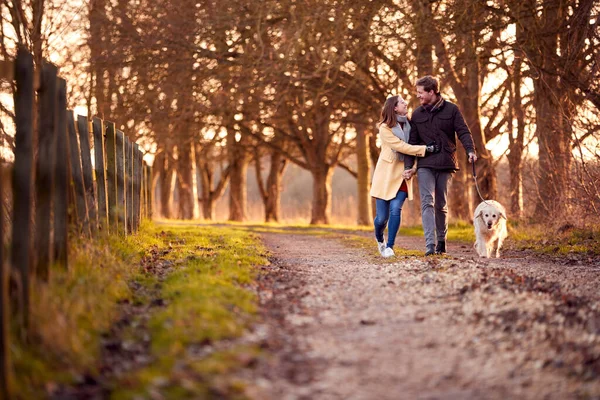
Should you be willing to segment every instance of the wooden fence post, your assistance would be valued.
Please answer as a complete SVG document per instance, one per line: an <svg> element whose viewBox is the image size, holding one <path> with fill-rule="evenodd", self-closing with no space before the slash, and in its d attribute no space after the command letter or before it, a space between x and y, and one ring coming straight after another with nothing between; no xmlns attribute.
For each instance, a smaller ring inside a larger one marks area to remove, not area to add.
<svg viewBox="0 0 600 400"><path fill-rule="evenodd" d="M146 174L145 163L143 160L143 154L141 157L140 173L141 171L141 208L140 219L145 219L146 217L146 193L147 195L146 186Z"/></svg>
<svg viewBox="0 0 600 400"><path fill-rule="evenodd" d="M68 180L69 167L67 154L68 148L67 142L66 121L66 81L63 79L58 79L57 91L55 100L56 124L56 145L55 149L56 165L54 185L55 194L53 201L54 224L53 257L54 262L66 268L68 265L68 245L67 241L68 229L67 225L68 215Z"/></svg>
<svg viewBox="0 0 600 400"><path fill-rule="evenodd" d="M81 154L81 159L83 174L87 205L90 223L90 227L92 235L96 235L98 222L97 221L96 205L94 193L93 178L91 159L91 154L89 138L89 125L86 117L77 115L77 122Z"/></svg>
<svg viewBox="0 0 600 400"><path fill-rule="evenodd" d="M105 170L104 129L103 122L101 119L94 117L93 122L94 149L96 180L96 191L98 202L98 217L99 227L108 229L107 191L106 185Z"/></svg>
<svg viewBox="0 0 600 400"><path fill-rule="evenodd" d="M134 197L133 201L134 205L134 229L136 232L139 230L140 222L140 206L141 184L141 161L141 152L137 143L134 143L134 152L133 150L134 158L134 182L133 189Z"/></svg>
<svg viewBox="0 0 600 400"><path fill-rule="evenodd" d="M39 98L40 108L38 147L38 155L35 176L35 205L36 209L35 240L35 248L37 255L35 266L36 275L46 282L49 277L49 267L51 260L50 246L51 234L51 226L50 221L52 209L52 199L54 195L54 175L56 160L56 126L55 122L56 106L56 91L57 67L44 61L42 67L42 78L40 84Z"/></svg>
<svg viewBox="0 0 600 400"><path fill-rule="evenodd" d="M133 185L133 176L132 172L133 168L133 160L132 155L133 147L131 142L125 135L125 144L126 155L125 159L126 171L125 177L126 175L126 193L127 223L128 229L126 230L130 233L133 232Z"/></svg>
<svg viewBox="0 0 600 400"><path fill-rule="evenodd" d="M81 164L80 149L78 142L73 112L69 110L67 114L67 126L69 134L69 154L71 166L71 173L75 196L74 200L77 219L77 223L84 234L89 237L91 233L89 225L89 217L88 210L85 198L85 191L82 168Z"/></svg>
<svg viewBox="0 0 600 400"><path fill-rule="evenodd" d="M7 267L4 261L4 237L3 233L4 217L4 207L0 205L0 245L0 273L0 399L7 400L11 398L10 382L11 378L11 373L10 350L9 344L10 320L9 293L9 283ZM2 183L2 179L0 179L0 193L4 193ZM0 174L2 167L0 164Z"/></svg>
<svg viewBox="0 0 600 400"><path fill-rule="evenodd" d="M116 137L116 170L117 176L116 180L117 186L117 201L118 223L118 233L121 234L127 235L127 221L126 196L125 173L125 143L123 131L117 130Z"/></svg>
<svg viewBox="0 0 600 400"><path fill-rule="evenodd" d="M18 289L19 319L21 337L25 338L29 320L29 281L31 256L31 227L32 199L31 185L33 177L33 135L34 77L33 56L23 48L19 48L15 64L15 71L16 91L14 95L15 115L16 126L14 160L12 181L13 197L12 239L11 250L11 264L17 279L16 285Z"/></svg>
<svg viewBox="0 0 600 400"><path fill-rule="evenodd" d="M147 218L151 219L153 215L153 199L152 176L152 168L144 162L144 168L146 171L146 196L147 214Z"/></svg>
<svg viewBox="0 0 600 400"><path fill-rule="evenodd" d="M118 219L117 184L117 150L116 133L114 123L110 122L107 122L106 133L106 173L107 195L108 201L107 205L109 217L109 225L112 232L118 232Z"/></svg>

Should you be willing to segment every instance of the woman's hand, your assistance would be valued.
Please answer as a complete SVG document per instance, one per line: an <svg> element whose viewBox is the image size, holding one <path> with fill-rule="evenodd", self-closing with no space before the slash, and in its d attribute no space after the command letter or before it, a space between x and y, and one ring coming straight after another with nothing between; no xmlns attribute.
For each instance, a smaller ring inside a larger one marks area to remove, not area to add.
<svg viewBox="0 0 600 400"><path fill-rule="evenodd" d="M403 178L407 180L410 180L414 174L415 172L415 170L413 169L408 169L403 172Z"/></svg>

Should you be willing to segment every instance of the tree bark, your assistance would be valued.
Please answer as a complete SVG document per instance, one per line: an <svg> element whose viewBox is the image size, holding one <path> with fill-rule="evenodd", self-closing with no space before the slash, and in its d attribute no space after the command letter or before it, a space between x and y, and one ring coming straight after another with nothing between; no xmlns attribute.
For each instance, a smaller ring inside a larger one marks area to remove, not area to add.
<svg viewBox="0 0 600 400"><path fill-rule="evenodd" d="M106 0L97 0L91 2L89 17L90 25L90 37L88 41L90 49L90 66L92 83L90 83L93 90L93 95L96 100L96 113L101 119L108 115L106 107L105 92L105 82L104 73L105 69L104 60L105 41L103 24L106 24Z"/></svg>
<svg viewBox="0 0 600 400"><path fill-rule="evenodd" d="M243 143L236 140L236 135L237 131L230 127L227 130L227 144L229 161L230 175L229 181L230 185L229 200L229 220L240 222L246 220L247 206L247 172L249 160L247 152Z"/></svg>
<svg viewBox="0 0 600 400"><path fill-rule="evenodd" d="M194 212L197 196L195 188L195 175L196 171L195 166L195 161L193 155L193 146L189 143L179 146L178 158L179 184L179 217L182 219L191 219L195 218Z"/></svg>
<svg viewBox="0 0 600 400"><path fill-rule="evenodd" d="M480 66L476 49L476 32L468 32L465 38L465 55L468 65L463 85L461 85L464 89L458 92L457 96L465 121L469 127L473 138L478 158L476 165L479 189L484 199L493 199L497 198L497 192L496 173L493 164L492 155L486 147L487 142L481 124L481 114L480 101L481 97ZM465 182L472 176L472 165L465 162L464 164L470 171L461 171L461 180ZM468 196L467 199L472 198L475 206L481 201L476 189L472 197ZM468 213L465 218L470 219L471 213L474 207L466 207ZM453 85L453 91L457 92ZM460 158L466 158L466 155Z"/></svg>
<svg viewBox="0 0 600 400"><path fill-rule="evenodd" d="M265 222L278 222L281 214L281 195L283 174L289 162L281 152L274 150L270 150L270 160L269 173L267 177L266 184L263 184L261 170L261 156L257 150L255 157L255 164L256 178L258 183L259 189L265 210Z"/></svg>
<svg viewBox="0 0 600 400"><path fill-rule="evenodd" d="M176 183L176 172L173 165L173 161L167 152L162 152L157 155L154 163L158 176L157 178L160 186L160 213L163 218L172 218L173 214L172 209L174 188Z"/></svg>
<svg viewBox="0 0 600 400"><path fill-rule="evenodd" d="M535 211L535 215L541 218L551 215L560 210L569 187L567 179L572 157L570 144L572 131L570 123L572 113L569 90L562 86L557 75L540 68L538 72L539 78L533 80L534 88L534 105L536 112L536 135L539 146L539 165L538 182L539 196ZM535 64L543 67L552 65L557 56L559 41L558 31L552 28L559 25L565 16L565 3L561 5L544 9L539 21L541 27L545 29L546 33L528 49Z"/></svg>
<svg viewBox="0 0 600 400"><path fill-rule="evenodd" d="M471 167L466 160L467 157L464 148L457 146L457 158L460 170L454 174L453 174L449 189L448 198L448 206L450 215L456 219L467 221L472 219L472 214L473 208L470 200L471 198L473 184L472 174L469 172Z"/></svg>
<svg viewBox="0 0 600 400"><path fill-rule="evenodd" d="M310 224L313 225L322 224L326 225L330 223L331 215L331 183L334 169L330 166L326 165L322 165L310 170L313 178L313 196L311 218Z"/></svg>
<svg viewBox="0 0 600 400"><path fill-rule="evenodd" d="M357 165L358 207L358 216L357 221L358 225L371 225L373 221L372 219L371 206L370 186L371 172L371 167L368 142L367 127L362 124L356 124L355 126L357 135L356 140Z"/></svg>
<svg viewBox="0 0 600 400"><path fill-rule="evenodd" d="M412 7L415 18L414 27L416 49L415 54L416 60L417 72L419 77L433 74L433 43L430 32L422 27L428 25L432 20L431 1L427 0L412 0Z"/></svg>
<svg viewBox="0 0 600 400"><path fill-rule="evenodd" d="M510 212L511 218L517 219L521 219L523 215L523 197L522 156L524 149L524 142L525 120L521 94L522 74L521 70L522 66L522 58L520 52L517 52L513 66L513 76L511 88L511 99L509 107L510 112L509 125L509 152L507 156L510 173L510 197L511 201L510 208ZM512 119L516 119L516 135L513 137L514 128ZM521 29L517 26L517 37L519 37L519 32Z"/></svg>
<svg viewBox="0 0 600 400"><path fill-rule="evenodd" d="M209 155L215 148L211 145L203 147L197 143L195 153L196 163L199 170L200 179L199 182L200 187L198 191L202 193L202 196L199 200L201 207L203 218L207 220L214 220L215 216L215 209L216 201L222 196L229 181L229 167L222 171L218 184L213 189L215 177L215 169L214 165L220 162Z"/></svg>
<svg viewBox="0 0 600 400"><path fill-rule="evenodd" d="M373 134L368 136L369 156L370 154L371 165L376 165L378 160L379 155L381 150L376 145L376 136L377 135ZM371 212L373 216L376 215L376 202L374 198L371 198ZM415 186L417 185L412 184ZM420 211L420 205L419 208Z"/></svg>
<svg viewBox="0 0 600 400"><path fill-rule="evenodd" d="M277 222L280 220L281 210L281 195L283 175L288 164L288 161L281 153L274 151L271 154L271 165L266 187L267 191L267 201L265 205L265 221L269 222L273 221Z"/></svg>
<svg viewBox="0 0 600 400"><path fill-rule="evenodd" d="M539 146L539 170L538 179L539 197L535 212L537 216L544 217L559 210L564 200L569 183L567 178L571 160L571 131L565 116L560 111L564 109L555 100L559 93L559 85L556 77L541 72L542 77L538 80L534 80L534 103L536 111L536 134Z"/></svg>

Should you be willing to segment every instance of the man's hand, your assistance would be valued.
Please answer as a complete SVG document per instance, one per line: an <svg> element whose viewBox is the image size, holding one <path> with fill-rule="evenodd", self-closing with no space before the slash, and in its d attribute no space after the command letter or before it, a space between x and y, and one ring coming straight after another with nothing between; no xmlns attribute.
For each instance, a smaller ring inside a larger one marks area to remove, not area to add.
<svg viewBox="0 0 600 400"><path fill-rule="evenodd" d="M477 161L477 157L475 153L472 152L468 154L468 159L469 163L473 163Z"/></svg>
<svg viewBox="0 0 600 400"><path fill-rule="evenodd" d="M410 180L414 174L415 172L415 170L413 169L408 169L403 172L403 178L407 180Z"/></svg>
<svg viewBox="0 0 600 400"><path fill-rule="evenodd" d="M434 153L439 153L441 149L440 150L440 146L437 143L433 142L432 142L426 145L426 152L436 154Z"/></svg>

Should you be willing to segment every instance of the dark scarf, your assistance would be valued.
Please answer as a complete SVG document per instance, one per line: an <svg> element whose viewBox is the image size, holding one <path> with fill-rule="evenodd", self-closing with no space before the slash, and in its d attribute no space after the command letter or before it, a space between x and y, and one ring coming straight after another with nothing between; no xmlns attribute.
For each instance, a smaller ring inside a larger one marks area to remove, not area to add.
<svg viewBox="0 0 600 400"><path fill-rule="evenodd" d="M423 106L425 110L431 113L433 113L439 109L442 105L444 101L443 97L440 95L438 95L438 101L434 104L433 105L429 104Z"/></svg>

